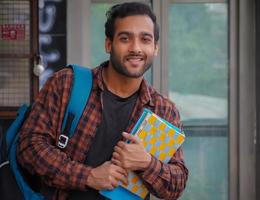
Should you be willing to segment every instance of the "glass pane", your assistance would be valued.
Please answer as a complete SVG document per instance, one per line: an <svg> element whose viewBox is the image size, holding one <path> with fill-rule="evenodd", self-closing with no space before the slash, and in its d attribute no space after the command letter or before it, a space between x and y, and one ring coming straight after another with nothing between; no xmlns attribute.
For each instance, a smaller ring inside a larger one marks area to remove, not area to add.
<svg viewBox="0 0 260 200"><path fill-rule="evenodd" d="M228 150L227 145L228 141L227 137L204 137L189 137L186 139L184 148L186 165L188 166L189 172L189 179L185 190L182 197L179 199L184 200L228 200L228 175L227 154ZM189 135L193 132L185 132Z"/></svg>
<svg viewBox="0 0 260 200"><path fill-rule="evenodd" d="M227 4L223 3L203 3L173 4L169 8L169 97L176 103L181 115L187 137L184 146L186 164L190 171L190 175L187 187L181 199L186 200L190 199L197 200L205 199L224 200L228 200L228 23Z"/></svg>
<svg viewBox="0 0 260 200"><path fill-rule="evenodd" d="M175 100L181 111L183 120L187 123L192 123L195 119L195 125L198 120L204 120L213 119L226 124L227 122L228 72L227 31L227 9L226 4L173 4L169 9L169 52L173 52L169 54L169 79L170 97Z"/></svg>
<svg viewBox="0 0 260 200"><path fill-rule="evenodd" d="M90 57L91 61L91 65L92 67L97 66L102 62L109 59L109 54L106 54L105 49L105 44L104 46L105 40L105 30L104 26L106 19L105 12L114 4L104 3L92 3L91 6L91 55Z"/></svg>
<svg viewBox="0 0 260 200"><path fill-rule="evenodd" d="M121 1L118 2L114 1L117 3L92 3L91 6L91 58L90 56L91 62L91 66L93 67L97 66L103 62L104 61L109 59L109 54L106 53L104 44L105 42L105 30L104 25L106 20L106 16L105 15L107 10L113 5L120 2ZM147 81L151 83L151 69L145 73L145 77Z"/></svg>
<svg viewBox="0 0 260 200"><path fill-rule="evenodd" d="M30 1L1 1L0 4L0 48L0 53L3 54L30 54Z"/></svg>
<svg viewBox="0 0 260 200"><path fill-rule="evenodd" d="M30 19L31 15L30 10L30 1L0 1L0 64L1 68L0 79L0 107L18 107L25 103L30 103L30 58L29 60L30 55L31 45L30 46L31 40Z"/></svg>
<svg viewBox="0 0 260 200"><path fill-rule="evenodd" d="M25 103L29 104L30 102L30 64L29 59L7 58L0 58L1 67L0 80L1 84L0 85L0 107L18 107Z"/></svg>

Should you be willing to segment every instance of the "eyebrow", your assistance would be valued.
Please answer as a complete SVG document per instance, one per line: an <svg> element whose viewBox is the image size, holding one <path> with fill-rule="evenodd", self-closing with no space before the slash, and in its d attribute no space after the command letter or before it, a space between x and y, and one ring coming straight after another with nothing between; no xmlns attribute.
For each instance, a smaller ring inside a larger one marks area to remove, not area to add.
<svg viewBox="0 0 260 200"><path fill-rule="evenodd" d="M119 36L124 35L129 35L127 36L133 35L133 33L128 31L121 31L123 32L119 32L117 35ZM147 32L141 32L140 35L145 36L147 36L153 38L153 35Z"/></svg>

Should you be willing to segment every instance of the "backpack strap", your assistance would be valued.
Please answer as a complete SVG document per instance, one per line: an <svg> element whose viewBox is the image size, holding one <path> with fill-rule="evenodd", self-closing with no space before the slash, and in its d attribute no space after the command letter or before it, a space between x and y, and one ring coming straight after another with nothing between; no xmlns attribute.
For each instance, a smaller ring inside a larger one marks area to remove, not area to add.
<svg viewBox="0 0 260 200"><path fill-rule="evenodd" d="M63 149L66 147L69 139L74 133L84 109L87 103L92 87L92 73L90 69L85 67L82 67L78 65L69 65L72 69L74 74L73 79L73 83L70 97L69 102L66 109L62 125L62 133L59 137L58 146L59 147Z"/></svg>

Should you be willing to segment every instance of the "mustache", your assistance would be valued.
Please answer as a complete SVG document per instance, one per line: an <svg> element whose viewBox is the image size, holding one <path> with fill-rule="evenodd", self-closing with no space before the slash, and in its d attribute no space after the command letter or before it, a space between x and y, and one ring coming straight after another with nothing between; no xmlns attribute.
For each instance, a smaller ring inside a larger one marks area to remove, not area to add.
<svg viewBox="0 0 260 200"><path fill-rule="evenodd" d="M131 53L125 56L127 58L144 58L145 56L143 54L139 53Z"/></svg>

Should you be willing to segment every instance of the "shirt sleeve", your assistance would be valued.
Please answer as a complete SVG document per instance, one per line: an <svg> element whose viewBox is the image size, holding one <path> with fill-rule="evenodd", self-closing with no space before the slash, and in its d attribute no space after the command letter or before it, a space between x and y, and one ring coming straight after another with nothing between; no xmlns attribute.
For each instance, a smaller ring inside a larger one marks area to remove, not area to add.
<svg viewBox="0 0 260 200"><path fill-rule="evenodd" d="M142 179L150 192L157 197L162 198L168 200L173 200L177 199L181 195L185 188L188 177L188 170L185 165L183 155L183 151L180 147L174 154L169 162L170 163L164 163L159 160L153 156L149 166L146 170L140 173L139 174ZM164 118L165 119L182 129L182 127L177 109L173 108L170 112L170 116Z"/></svg>
<svg viewBox="0 0 260 200"><path fill-rule="evenodd" d="M69 93L69 83L65 69L58 73L48 80L40 92L32 107L31 111L23 126L20 131L20 137L17 150L17 154L18 162L31 173L40 176L47 185L61 189L76 189L83 190L87 188L86 183L87 178L91 169L91 168L72 160L62 151L56 147L56 143L62 120L61 116L65 109L66 105L65 101L67 101Z"/></svg>

